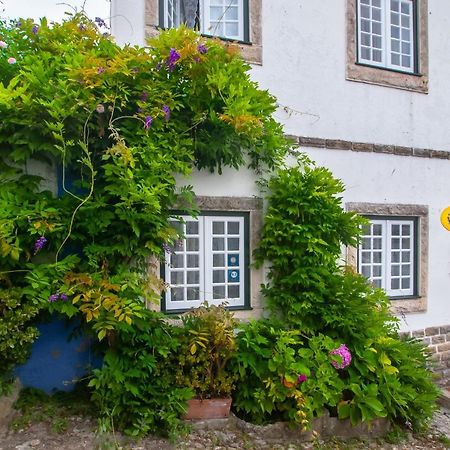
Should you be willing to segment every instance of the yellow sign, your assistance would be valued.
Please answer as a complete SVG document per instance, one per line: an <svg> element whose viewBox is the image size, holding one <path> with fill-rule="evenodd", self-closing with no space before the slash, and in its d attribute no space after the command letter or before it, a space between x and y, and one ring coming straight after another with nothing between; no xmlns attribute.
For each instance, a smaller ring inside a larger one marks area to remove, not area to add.
<svg viewBox="0 0 450 450"><path fill-rule="evenodd" d="M442 211L441 216L441 222L445 229L446 228L449 232L450 230L450 206L449 206Z"/></svg>

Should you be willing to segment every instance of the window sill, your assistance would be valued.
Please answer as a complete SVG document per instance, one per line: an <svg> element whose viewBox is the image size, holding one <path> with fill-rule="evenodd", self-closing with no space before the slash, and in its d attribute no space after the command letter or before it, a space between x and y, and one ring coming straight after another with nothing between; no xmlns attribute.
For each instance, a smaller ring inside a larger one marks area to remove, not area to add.
<svg viewBox="0 0 450 450"><path fill-rule="evenodd" d="M189 308L191 309L187 309L167 310L162 310L161 312L168 316L172 316L182 314L187 312L190 311L196 308ZM232 311L252 311L253 309L252 307L243 305L245 306L242 306L226 307L227 310Z"/></svg>

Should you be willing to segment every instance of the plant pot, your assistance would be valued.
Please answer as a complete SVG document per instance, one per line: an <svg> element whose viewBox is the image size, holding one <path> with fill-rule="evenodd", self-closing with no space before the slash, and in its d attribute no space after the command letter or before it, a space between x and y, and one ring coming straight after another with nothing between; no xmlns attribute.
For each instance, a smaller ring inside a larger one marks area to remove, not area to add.
<svg viewBox="0 0 450 450"><path fill-rule="evenodd" d="M186 414L183 418L187 420L198 419L215 419L224 418L228 417L230 411L231 403L231 398L213 398L211 399L192 399L188 401L188 406Z"/></svg>

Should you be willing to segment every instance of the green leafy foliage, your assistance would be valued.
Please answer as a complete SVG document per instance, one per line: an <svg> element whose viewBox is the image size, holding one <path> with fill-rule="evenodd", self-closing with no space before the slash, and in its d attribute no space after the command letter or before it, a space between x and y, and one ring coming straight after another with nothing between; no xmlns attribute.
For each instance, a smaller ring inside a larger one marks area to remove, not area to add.
<svg viewBox="0 0 450 450"><path fill-rule="evenodd" d="M143 436L150 433L168 435L175 435L183 428L179 417L185 412L187 400L193 396L193 391L187 387L178 387L174 381L174 369L171 356L177 352L179 341L173 336L176 332L159 314L146 310L141 317L134 320L132 326L124 323L120 331L111 336L112 347L105 354L103 367L95 369L89 385L94 390L92 398L100 411L101 427L103 431L118 429L132 436Z"/></svg>
<svg viewBox="0 0 450 450"><path fill-rule="evenodd" d="M231 312L224 307L207 304L186 313L182 317L183 325L180 330L179 340L181 344L173 363L176 373L176 382L181 386L189 387L195 391L196 396L200 398L229 397L232 391L237 377L235 373L231 370L229 362L236 352L236 343L234 331L237 324Z"/></svg>
<svg viewBox="0 0 450 450"><path fill-rule="evenodd" d="M0 50L0 227L0 346L4 370L0 383L0 394L6 388L14 365L25 361L31 344L37 335L33 322L40 311L81 317L100 339L109 344L115 332L143 317L147 302L158 302L164 284L156 274L157 261L149 262L151 257L163 257L163 246L174 244L179 235L169 222L174 208L185 214L195 215L197 210L191 186L176 187L176 175L188 176L194 168L220 172L226 166L237 168L248 164L257 171L274 167L283 157L288 147L280 125L270 116L276 107L275 99L249 79L249 67L237 54L237 46L207 39L186 28L164 32L146 48L120 47L83 14L77 14L60 23L49 24L45 18L38 24L24 19L19 22L0 22L0 40L6 43Z"/></svg>
<svg viewBox="0 0 450 450"><path fill-rule="evenodd" d="M237 410L252 420L270 420L280 416L306 425L313 418L321 415L324 408L341 418L349 418L353 424L384 416L400 424L410 423L416 430L428 422L435 408L439 392L433 381L428 354L422 344L412 341L401 341L397 334L398 320L389 313L389 301L384 292L369 285L367 280L349 268L340 266L341 247L345 245L357 245L363 219L342 209L340 194L343 190L343 183L333 178L329 170L301 164L281 169L268 182L268 207L260 246L256 253L258 263L269 262L268 284L262 287L272 314L269 322L247 325L238 336L238 350L235 363L241 379L234 397ZM335 369L330 362L330 350L345 342L352 354L351 364L344 369ZM299 386L293 382L297 363L309 378ZM286 393L297 391L301 394L301 402L295 402ZM290 383L282 382L286 378Z"/></svg>

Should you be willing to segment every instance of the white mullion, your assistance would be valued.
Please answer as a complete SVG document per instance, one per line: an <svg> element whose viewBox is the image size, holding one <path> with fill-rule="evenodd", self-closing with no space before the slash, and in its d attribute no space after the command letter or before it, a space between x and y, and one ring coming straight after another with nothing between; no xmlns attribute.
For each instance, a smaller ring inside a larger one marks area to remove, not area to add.
<svg viewBox="0 0 450 450"><path fill-rule="evenodd" d="M205 302L206 300L209 304L213 304L213 291L212 287L213 263L213 256L212 243L213 241L212 224L211 216L204 216L204 225L203 234L204 238L203 269L204 284L203 287L203 296Z"/></svg>
<svg viewBox="0 0 450 450"><path fill-rule="evenodd" d="M382 17L384 17L384 24L382 24L382 29L384 32L382 39L383 55L382 59L384 67L392 68L391 59L391 11L390 0L382 0L381 4L382 8Z"/></svg>

